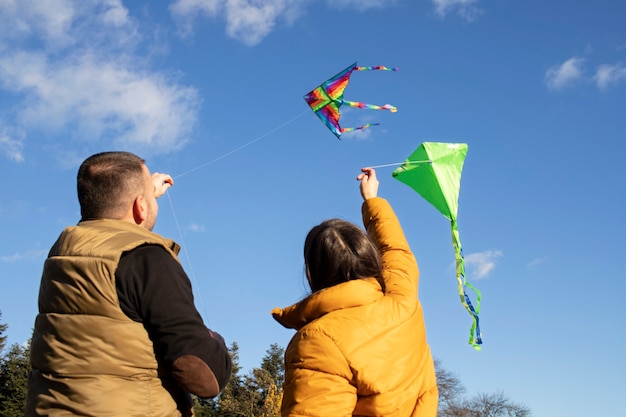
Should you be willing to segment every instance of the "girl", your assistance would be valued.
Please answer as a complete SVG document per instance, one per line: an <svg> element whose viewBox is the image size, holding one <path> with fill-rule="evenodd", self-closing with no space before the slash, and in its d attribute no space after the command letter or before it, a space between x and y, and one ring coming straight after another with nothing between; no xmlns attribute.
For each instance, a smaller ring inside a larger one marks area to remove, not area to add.
<svg viewBox="0 0 626 417"><path fill-rule="evenodd" d="M363 199L362 213L367 235L357 225L341 220L328 220L313 228L306 238L304 250L306 275L313 294L288 308L272 310L272 315L283 326L298 330L285 351L285 380L281 413L283 417L292 416L391 416L436 417L438 398L433 360L427 343L422 308L417 296L419 272L415 258L409 247L397 218L387 200L377 197L378 183L374 169L364 167L358 178Z"/></svg>

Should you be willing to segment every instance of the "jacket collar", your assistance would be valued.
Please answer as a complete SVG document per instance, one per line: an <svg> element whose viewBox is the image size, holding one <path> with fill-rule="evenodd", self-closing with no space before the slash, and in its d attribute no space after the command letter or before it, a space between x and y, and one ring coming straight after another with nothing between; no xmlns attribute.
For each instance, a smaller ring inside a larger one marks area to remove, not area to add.
<svg viewBox="0 0 626 417"><path fill-rule="evenodd" d="M140 234L150 238L159 240L167 248L171 250L177 257L181 249L180 245L173 240L162 236L133 223L121 220L115 219L102 218L102 219L81 220L76 227L90 227L95 229L102 228L110 228L120 230L131 231L134 233ZM75 227L69 227L65 230L71 230Z"/></svg>
<svg viewBox="0 0 626 417"><path fill-rule="evenodd" d="M384 296L380 285L376 279L372 278L368 278L349 281L324 289L312 294L301 301L293 305L282 309L278 308L273 308L272 313L273 317L282 325L287 328L299 329L310 322L328 313L339 310L366 305L378 300Z"/></svg>

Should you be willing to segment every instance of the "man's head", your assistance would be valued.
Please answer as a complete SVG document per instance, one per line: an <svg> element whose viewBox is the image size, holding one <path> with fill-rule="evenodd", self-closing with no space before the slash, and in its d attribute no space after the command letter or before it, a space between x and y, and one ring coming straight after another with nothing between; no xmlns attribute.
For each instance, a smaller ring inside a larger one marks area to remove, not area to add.
<svg viewBox="0 0 626 417"><path fill-rule="evenodd" d="M132 222L149 230L154 227L158 210L155 195L154 185L144 160L131 153L125 152L102 152L94 155L86 159L79 169L77 177L77 188L82 220L104 218L124 220Z"/></svg>

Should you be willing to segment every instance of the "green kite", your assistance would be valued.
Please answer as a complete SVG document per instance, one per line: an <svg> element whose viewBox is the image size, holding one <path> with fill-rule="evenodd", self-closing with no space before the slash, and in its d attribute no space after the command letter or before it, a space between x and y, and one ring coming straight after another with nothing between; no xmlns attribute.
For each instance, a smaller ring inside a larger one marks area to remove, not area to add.
<svg viewBox="0 0 626 417"><path fill-rule="evenodd" d="M456 274L460 299L463 305L473 318L473 323L470 330L469 343L477 350L481 349L482 339L479 324L481 293L466 280L464 260L457 224L458 202L461 174L468 148L467 144L453 143L424 142L409 156L405 162L392 173L393 177L411 187L451 221L452 239L456 257ZM476 305L475 309L465 290L468 287L476 293Z"/></svg>

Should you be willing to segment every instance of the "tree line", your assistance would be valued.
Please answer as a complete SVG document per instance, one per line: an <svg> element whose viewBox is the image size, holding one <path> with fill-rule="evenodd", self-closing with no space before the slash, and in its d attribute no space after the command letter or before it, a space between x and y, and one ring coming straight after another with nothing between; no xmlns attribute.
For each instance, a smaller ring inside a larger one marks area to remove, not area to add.
<svg viewBox="0 0 626 417"><path fill-rule="evenodd" d="M243 371L239 363L239 345L235 342L230 345L229 350L233 364L232 372L229 382L221 394L213 399L194 398L194 412L197 417L280 417L280 406L282 399L282 386L284 379L284 349L277 344L272 344L263 357L259 366L247 372ZM435 360L436 373L439 392L439 417L532 417L531 410L523 404L515 402L502 392L477 394L468 398L464 395L466 390L457 375L443 368L439 360ZM0 322L0 417L23 417L26 395L28 375L31 369L29 361L29 344L5 346L7 325Z"/></svg>

